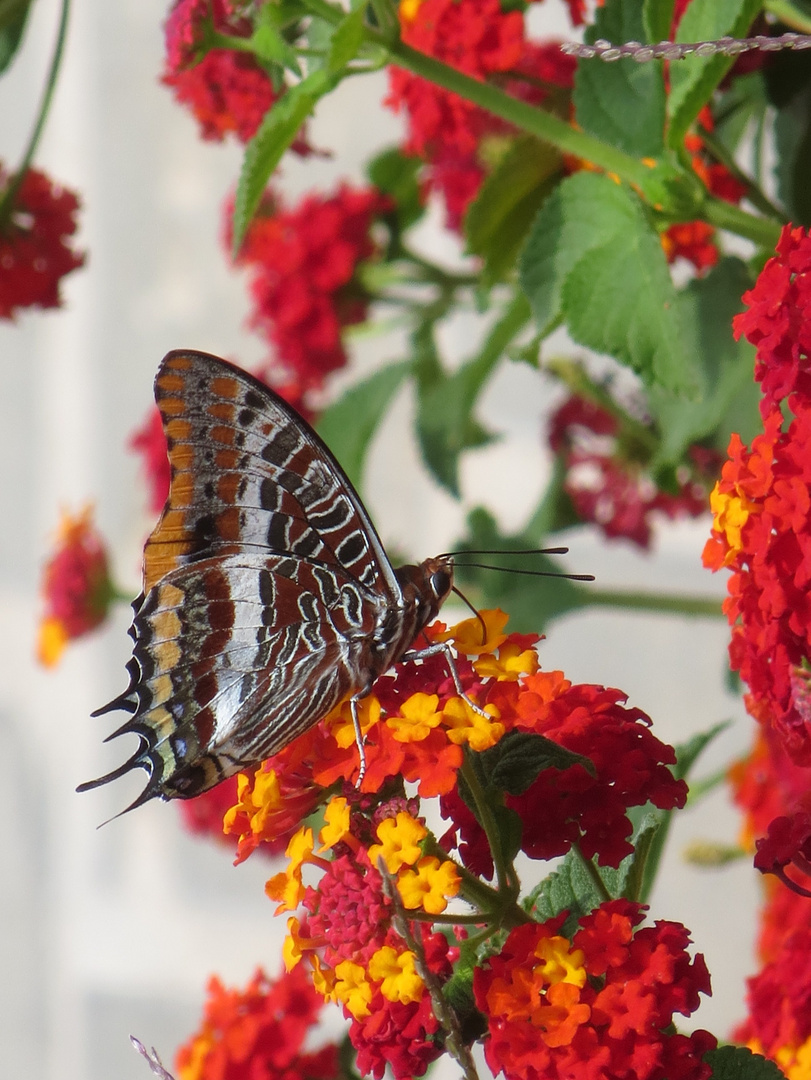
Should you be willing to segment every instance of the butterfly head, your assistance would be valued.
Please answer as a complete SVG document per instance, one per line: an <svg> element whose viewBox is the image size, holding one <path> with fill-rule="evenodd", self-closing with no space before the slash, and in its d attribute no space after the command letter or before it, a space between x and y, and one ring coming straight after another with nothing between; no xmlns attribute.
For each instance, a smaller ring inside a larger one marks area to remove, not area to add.
<svg viewBox="0 0 811 1080"><path fill-rule="evenodd" d="M433 620L453 588L453 557L443 555L427 559L419 565L406 565L398 568L395 572L402 588L406 607L410 607L414 610L415 634Z"/></svg>

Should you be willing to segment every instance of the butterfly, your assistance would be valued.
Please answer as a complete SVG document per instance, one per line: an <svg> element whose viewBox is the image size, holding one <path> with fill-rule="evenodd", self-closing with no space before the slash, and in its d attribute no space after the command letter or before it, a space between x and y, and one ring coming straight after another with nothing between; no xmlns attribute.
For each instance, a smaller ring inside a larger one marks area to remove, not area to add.
<svg viewBox="0 0 811 1080"><path fill-rule="evenodd" d="M147 785L128 810L154 798L192 798L281 750L351 694L357 735L357 703L382 673L407 654L453 588L453 558L447 555L393 568L358 493L327 446L302 417L271 389L238 367L207 353L179 350L166 354L155 379L155 395L168 445L172 479L166 505L144 548L142 593L133 603L133 654L127 666L130 682L126 690L92 715L122 710L131 715L108 739L131 733L139 738L139 748L119 768L76 789L89 790L141 767L148 775Z"/></svg>

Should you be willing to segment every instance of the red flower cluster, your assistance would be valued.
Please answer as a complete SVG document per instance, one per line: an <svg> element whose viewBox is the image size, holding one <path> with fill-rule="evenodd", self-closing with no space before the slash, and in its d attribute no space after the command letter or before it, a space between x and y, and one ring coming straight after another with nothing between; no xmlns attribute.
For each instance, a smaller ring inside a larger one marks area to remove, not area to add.
<svg viewBox="0 0 811 1080"><path fill-rule="evenodd" d="M333 997L342 1001L346 1015L351 1019L350 1040L358 1053L357 1066L360 1074L382 1077L387 1064L397 1080L423 1075L428 1065L443 1053L441 1043L433 1037L441 1028L433 1010L430 995L415 969L413 954L404 950L403 941L392 925L393 903L384 895L382 878L362 849L350 850L332 860L316 888L308 888L302 903L308 914L294 927L295 940L302 953L310 957L315 971L324 976L331 970L330 987ZM446 982L452 973L450 945L444 934L432 933L425 924L415 924L425 964L438 983ZM343 844L348 846L351 836L343 837Z"/></svg>
<svg viewBox="0 0 811 1080"><path fill-rule="evenodd" d="M707 472L713 463L697 452L690 467L683 466L679 477L680 489L676 495L659 490L643 462L627 456L627 447L632 441L622 440L619 421L608 410L578 395L572 395L551 416L548 440L552 450L563 457L566 469L564 488L578 516L598 526L607 538L625 537L646 550L651 544L653 515L658 512L671 519L698 516L706 511L708 489L710 482Z"/></svg>
<svg viewBox="0 0 811 1080"><path fill-rule="evenodd" d="M576 764L565 770L545 769L522 795L506 795L506 805L517 813L523 824L521 848L530 858L547 860L565 854L575 843L586 858L596 857L602 865L616 866L634 850L628 840L633 830L626 810L650 802L664 810L684 806L688 789L684 781L675 781L667 766L676 763L672 748L660 742L649 730L650 720L642 711L624 707L625 696L618 691L592 685L572 685L560 672L536 673L521 680L519 695L503 684L487 694L487 701L497 706L503 723L515 708L514 730L530 731L543 735L566 749L590 758L594 772ZM489 877L493 873L485 833L455 789L440 800L444 815L453 819L454 827L442 839L443 846L455 843L457 829L463 840L459 853L467 867Z"/></svg>
<svg viewBox="0 0 811 1080"><path fill-rule="evenodd" d="M684 805L687 789L684 781L674 779L667 766L675 762L674 751L652 735L646 714L625 707L622 693L590 685L573 685L559 672L538 672L533 636L500 634L498 613L484 613L490 629L488 642L482 647L474 636L481 630L474 619L462 623L453 631L458 650L481 652L475 663L462 657L455 660L462 686L492 717L490 724L458 698L443 656L432 657L418 666L408 664L377 681L374 695L364 700L366 772L360 791L376 793L396 779L417 783L421 797L442 796L443 814L453 823L441 843L458 847L467 868L489 877L493 867L485 834L456 790L464 743L479 751L493 746L508 732L535 732L593 761L593 773L579 764L563 771L545 769L522 795L507 795L507 802L524 821L522 849L533 858L548 859L564 854L577 842L587 859L596 854L604 865L617 866L632 849L628 841L632 828L626 809L651 802L665 810ZM257 774L253 787L244 780L238 805L227 819L226 830L239 836L238 861L247 856L261 840L271 840L291 828L290 804L297 785L311 812L318 800L318 792L341 779L351 782L357 770L358 757L346 702L337 713L270 760ZM441 622L429 630L430 636L446 636ZM433 696L421 692L427 685L437 689Z"/></svg>
<svg viewBox="0 0 811 1080"><path fill-rule="evenodd" d="M273 981L259 970L244 991L226 989L215 976L210 981L202 1028L176 1053L177 1080L257 1080L261 1077L278 1077L287 1080L333 1080L341 1075L338 1047L330 1044L315 1052L305 1050L304 1045L323 1008L323 999L313 990L302 970L294 970Z"/></svg>
<svg viewBox="0 0 811 1080"><path fill-rule="evenodd" d="M525 41L524 16L517 10L504 10L497 0L406 0L399 8L403 40L412 47L482 81L498 78L509 93L537 104L546 98L549 86L571 88L576 60L561 53L558 43L534 44ZM449 228L458 228L468 205L476 195L496 152L512 129L472 103L400 68L390 69L390 91L385 103L395 111L405 110L409 127L404 152L422 157L428 162L427 177L428 187L441 193L446 205Z"/></svg>
<svg viewBox="0 0 811 1080"><path fill-rule="evenodd" d="M42 589L46 609L40 627L38 658L45 666L52 666L58 661L67 642L88 633L104 620L113 597L114 590L109 574L105 545L92 520L92 509L88 506L76 519L65 514L60 525L57 548L44 567Z"/></svg>
<svg viewBox="0 0 811 1080"><path fill-rule="evenodd" d="M159 410L153 405L144 424L131 435L127 447L142 456L143 469L149 492L148 506L150 511L156 514L161 512L168 496L170 483L170 468L166 440Z"/></svg>
<svg viewBox="0 0 811 1080"><path fill-rule="evenodd" d="M811 401L811 235L800 227L785 226L777 246L777 254L767 262L753 289L744 294L743 300L748 306L748 310L736 316L732 323L736 337L745 336L756 348L755 379L760 383L763 395L761 411L765 419L774 408L794 393L801 395L805 402Z"/></svg>
<svg viewBox="0 0 811 1080"><path fill-rule="evenodd" d="M285 209L278 198L267 195L250 227L237 264L249 267L254 308L250 323L266 335L273 344L287 384L285 396L296 406L306 392L321 387L326 376L347 362L340 334L344 328L365 320L369 297L357 278L358 264L374 255L375 246L370 234L374 219L388 208L388 200L374 189L354 189L343 183L334 196L309 195L294 209ZM280 391L278 370L273 365L273 382Z"/></svg>
<svg viewBox="0 0 811 1080"><path fill-rule="evenodd" d="M779 949L758 975L748 980L748 1019L735 1034L736 1039L749 1045L752 1049L773 1059L788 1077L803 1077L807 1074L811 1057L811 929L808 925L808 900L782 889L781 894L794 899L788 902L798 909L801 904L804 918L797 918L798 912L792 913L790 933L784 935Z"/></svg>
<svg viewBox="0 0 811 1080"><path fill-rule="evenodd" d="M704 564L714 570L726 565L731 571L724 608L733 630L730 651L731 665L749 685L747 708L760 723L773 727L789 757L798 765L811 766L811 721L804 667L811 652L811 613L808 588L811 572L811 407L797 394L792 398L796 415L787 432L782 432L783 416L776 408L765 418L764 433L753 440L751 451L733 434L721 478L710 499L714 517L713 535L704 548Z"/></svg>
<svg viewBox="0 0 811 1080"><path fill-rule="evenodd" d="M0 166L0 318L13 319L19 309L27 307L55 308L61 305L60 282L64 276L83 265L85 257L70 248L67 241L77 230L76 216L80 203L76 195L54 183L42 172L29 168L11 203L4 200L3 191L7 193L12 179Z"/></svg>
<svg viewBox="0 0 811 1080"><path fill-rule="evenodd" d="M234 132L244 143L253 136L275 98L270 78L251 53L236 49L210 48L208 41L212 32L237 37L249 37L252 31L251 22L240 15L236 4L230 0L177 0L166 21L166 64L162 81L173 89L176 99L192 110L200 125L203 139L222 140L227 133Z"/></svg>
<svg viewBox="0 0 811 1080"><path fill-rule="evenodd" d="M686 950L691 938L681 924L661 921L639 929L644 909L626 900L616 900L604 904L579 920L579 928L570 941L559 934L564 916L539 924L522 925L511 931L500 953L475 971L473 983L477 1007L488 1018L489 1034L485 1041L485 1056L494 1074L502 1071L507 1080L553 1080L557 1078L610 1076L619 1080L706 1080L712 1070L701 1058L717 1045L714 1037L701 1029L688 1036L670 1033L674 1012L689 1016L699 1005L699 993L710 994L710 978L701 954L691 960Z"/></svg>

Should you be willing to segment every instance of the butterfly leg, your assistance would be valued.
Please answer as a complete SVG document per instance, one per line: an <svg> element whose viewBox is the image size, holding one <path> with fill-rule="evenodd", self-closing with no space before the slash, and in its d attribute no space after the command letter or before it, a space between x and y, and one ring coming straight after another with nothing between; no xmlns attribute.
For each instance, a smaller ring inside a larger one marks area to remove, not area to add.
<svg viewBox="0 0 811 1080"><path fill-rule="evenodd" d="M494 718L472 700L465 692L462 685L451 647L445 642L438 642L420 649L409 650L402 655L401 661L413 661L423 659L440 654L444 655L457 693L475 712L489 720Z"/></svg>
<svg viewBox="0 0 811 1080"><path fill-rule="evenodd" d="M355 695L350 700L350 706L354 730L356 744L359 752L359 767L358 776L355 787L359 790L365 775L367 765L364 744L364 738L360 721L358 705L359 695Z"/></svg>

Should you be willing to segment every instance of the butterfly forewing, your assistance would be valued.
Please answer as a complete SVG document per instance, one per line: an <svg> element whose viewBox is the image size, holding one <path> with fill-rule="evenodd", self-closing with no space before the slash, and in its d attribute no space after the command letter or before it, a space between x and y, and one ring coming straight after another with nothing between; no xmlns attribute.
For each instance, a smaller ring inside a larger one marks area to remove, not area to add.
<svg viewBox="0 0 811 1080"><path fill-rule="evenodd" d="M366 511L337 462L320 439L284 401L246 373L214 357L199 353L173 352L165 358L155 380L155 393L167 438L172 477L169 499L159 522L147 542L144 555L144 591L177 566L222 551L276 551L342 567L367 588L400 593L396 578Z"/></svg>
<svg viewBox="0 0 811 1080"><path fill-rule="evenodd" d="M284 401L248 374L213 356L192 352L172 352L162 361L154 388L168 442L172 479L166 508L144 547L144 593L134 604L129 689L99 712L119 707L133 714L115 734L137 733L141 746L123 767L81 788L93 787L138 766L146 769L150 780L134 806L152 797L190 797L277 751L325 715L345 694L363 691L408 646L444 597L425 600L413 582L404 590L354 489L323 442Z"/></svg>

